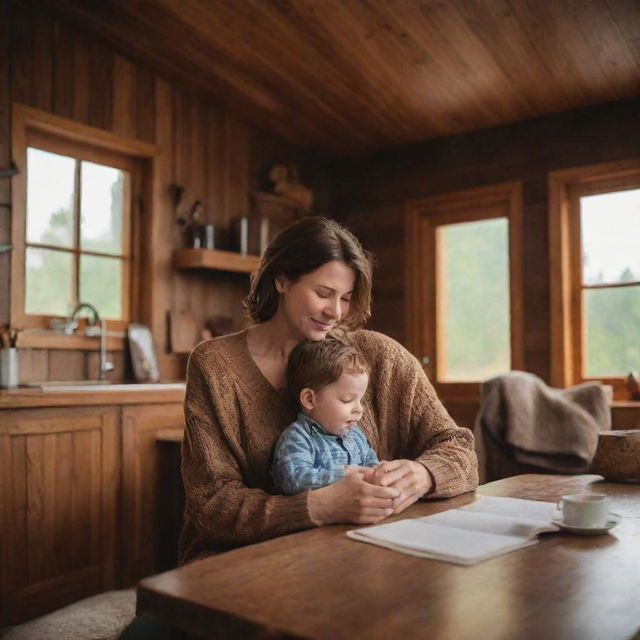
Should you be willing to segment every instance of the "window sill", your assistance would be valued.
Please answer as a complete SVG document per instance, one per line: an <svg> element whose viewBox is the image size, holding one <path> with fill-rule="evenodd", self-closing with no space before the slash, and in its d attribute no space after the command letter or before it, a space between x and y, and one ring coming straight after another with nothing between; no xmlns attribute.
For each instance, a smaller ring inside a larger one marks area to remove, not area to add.
<svg viewBox="0 0 640 640"><path fill-rule="evenodd" d="M81 332L70 335L54 331L46 330L31 330L27 329L19 334L16 346L20 348L31 348L77 350L83 350L94 351L100 349L100 340L99 336L86 336ZM122 332L107 332L107 351L124 351L126 339Z"/></svg>

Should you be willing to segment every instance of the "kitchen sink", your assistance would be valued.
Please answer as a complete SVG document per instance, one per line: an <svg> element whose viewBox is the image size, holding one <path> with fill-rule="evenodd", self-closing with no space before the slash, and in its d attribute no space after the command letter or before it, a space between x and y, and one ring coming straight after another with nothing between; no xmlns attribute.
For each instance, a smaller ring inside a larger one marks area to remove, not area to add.
<svg viewBox="0 0 640 640"><path fill-rule="evenodd" d="M155 390L185 389L185 383L181 382L162 383L164 382L152 383L116 382L97 380L81 380L79 381L52 381L32 382L20 385L25 388L37 389L43 392L51 392L90 391L92 392L124 390L134 391Z"/></svg>
<svg viewBox="0 0 640 640"><path fill-rule="evenodd" d="M106 385L116 384L108 380L77 380L73 381L50 381L32 382L26 383L20 386L34 388L43 388L56 387L83 386ZM121 384L123 383L116 383Z"/></svg>

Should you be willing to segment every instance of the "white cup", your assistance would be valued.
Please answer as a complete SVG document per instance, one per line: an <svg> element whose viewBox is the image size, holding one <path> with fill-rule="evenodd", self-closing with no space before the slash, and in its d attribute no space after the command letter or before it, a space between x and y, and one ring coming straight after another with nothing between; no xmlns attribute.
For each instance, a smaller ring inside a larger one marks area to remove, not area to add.
<svg viewBox="0 0 640 640"><path fill-rule="evenodd" d="M562 520L565 525L582 528L600 528L605 526L608 520L610 502L608 497L604 494L586 493L563 495L558 502L558 508L562 510L563 515Z"/></svg>
<svg viewBox="0 0 640 640"><path fill-rule="evenodd" d="M13 347L9 348L4 348L0 349L0 388L13 389L18 386L18 353L16 348Z"/></svg>

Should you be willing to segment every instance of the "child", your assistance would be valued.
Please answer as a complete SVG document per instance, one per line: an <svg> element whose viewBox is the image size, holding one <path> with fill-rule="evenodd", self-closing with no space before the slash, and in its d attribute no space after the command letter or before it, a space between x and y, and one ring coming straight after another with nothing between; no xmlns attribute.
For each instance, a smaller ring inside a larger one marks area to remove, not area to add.
<svg viewBox="0 0 640 640"><path fill-rule="evenodd" d="M288 389L298 403L301 410L296 421L284 430L275 446L272 467L272 475L277 491L287 494L323 487L341 478L378 464L378 458L357 423L363 413L362 400L368 385L368 367L355 347L341 339L328 337L324 340L300 342L291 352L286 371Z"/></svg>

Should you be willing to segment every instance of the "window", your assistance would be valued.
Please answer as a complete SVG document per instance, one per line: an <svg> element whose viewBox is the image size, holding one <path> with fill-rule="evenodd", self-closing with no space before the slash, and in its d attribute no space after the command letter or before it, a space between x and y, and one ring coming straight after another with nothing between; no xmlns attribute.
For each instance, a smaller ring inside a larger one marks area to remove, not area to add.
<svg viewBox="0 0 640 640"><path fill-rule="evenodd" d="M522 318L520 261L512 259L521 245L520 186L515 182L436 196L408 203L407 239L409 267L407 274L407 341L411 350L421 359L430 378L444 399L458 395L477 395L478 382L522 365Z"/></svg>
<svg viewBox="0 0 640 640"><path fill-rule="evenodd" d="M113 320L128 320L128 302L125 295L126 283L129 271L129 251L128 242L129 212L130 172L104 164L84 160L80 157L60 154L30 145L27 150L27 188L25 266L25 313L29 315L52 316L68 316L80 301L91 303L98 309L102 317ZM53 142L50 147L59 147Z"/></svg>
<svg viewBox="0 0 640 640"><path fill-rule="evenodd" d="M623 381L630 371L637 370L640 362L640 248L640 161L631 161L556 172L550 176L551 202L550 228L552 271L552 362L553 384L565 386L591 379L603 380L614 385L614 391L621 392L624 385Z"/></svg>
<svg viewBox="0 0 640 640"><path fill-rule="evenodd" d="M490 219L439 225L436 230L436 251L440 253L440 260L436 267L439 276L436 282L436 317L442 321L435 325L442 347L438 357L438 379L444 382L480 380L511 369L509 272L508 249L508 218L498 217ZM483 309L482 315L472 311Z"/></svg>
<svg viewBox="0 0 640 640"><path fill-rule="evenodd" d="M47 331L54 319L67 317L79 302L90 302L109 323L110 331L122 331L132 319L140 320L140 293L143 289L145 276L139 257L142 252L141 231L145 224L140 209L134 217L133 203L142 203L144 193L149 199L157 146L135 140L131 140L21 105L13 105L12 150L19 172L12 180L12 252L11 322L25 330L21 334L21 346L56 348L95 348L95 340L82 340L82 335L65 336Z"/></svg>

